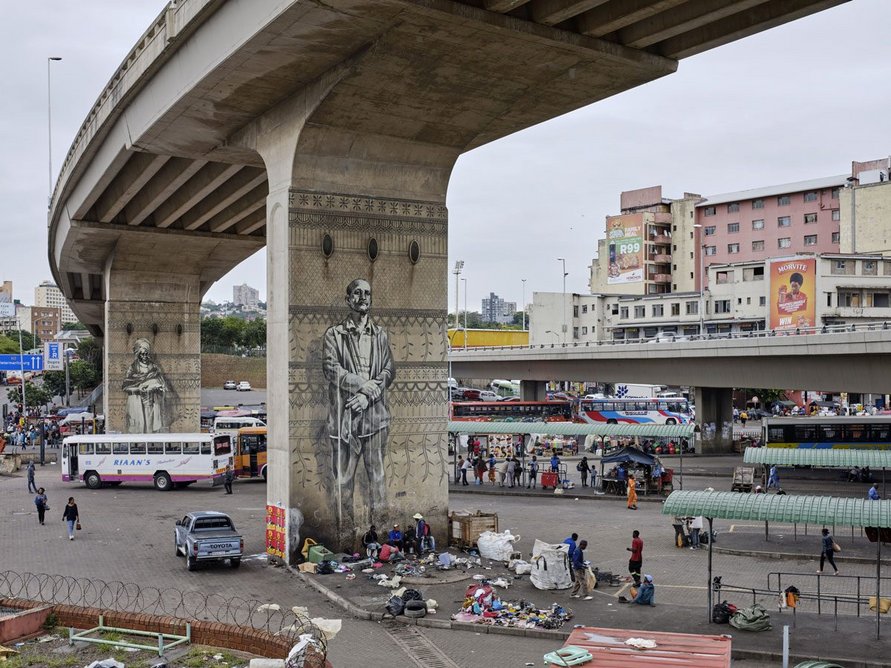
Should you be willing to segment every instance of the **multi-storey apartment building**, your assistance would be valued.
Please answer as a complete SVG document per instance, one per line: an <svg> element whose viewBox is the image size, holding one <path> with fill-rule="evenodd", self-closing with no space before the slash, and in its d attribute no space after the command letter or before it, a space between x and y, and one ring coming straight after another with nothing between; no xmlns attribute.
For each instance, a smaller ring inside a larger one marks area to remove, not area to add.
<svg viewBox="0 0 891 668"><path fill-rule="evenodd" d="M62 324L77 322L77 318L69 306L61 291L55 284L50 281L42 281L35 289L35 294L34 305L43 308L58 308L60 312Z"/></svg>

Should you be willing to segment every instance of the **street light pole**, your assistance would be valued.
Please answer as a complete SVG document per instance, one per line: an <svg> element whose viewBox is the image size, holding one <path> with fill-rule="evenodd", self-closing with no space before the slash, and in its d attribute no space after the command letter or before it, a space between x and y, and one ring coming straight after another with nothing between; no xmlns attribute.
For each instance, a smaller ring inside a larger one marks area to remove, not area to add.
<svg viewBox="0 0 891 668"><path fill-rule="evenodd" d="M20 348L20 367L21 379L22 409L22 416L25 417L25 425L27 425L27 409L25 384L22 337L22 332L20 319L17 318L19 342Z"/></svg>
<svg viewBox="0 0 891 668"><path fill-rule="evenodd" d="M66 407L70 407L70 376L69 367L70 361L69 354L71 351L66 345L65 352L65 371L66 395L65 399Z"/></svg>
<svg viewBox="0 0 891 668"><path fill-rule="evenodd" d="M523 331L526 331L526 310L525 291L526 283L527 279L523 278L522 280L521 278L523 291L522 292L523 296L522 305L522 311L523 315L522 322L522 327Z"/></svg>
<svg viewBox="0 0 891 668"><path fill-rule="evenodd" d="M699 314L699 333L700 337L704 337L704 292L705 286L704 259L705 245L702 241L702 225L697 223L692 226L697 230L696 237L697 251L699 255L699 302L698 306Z"/></svg>
<svg viewBox="0 0 891 668"><path fill-rule="evenodd" d="M465 278L460 279L464 284L464 337L463 335L464 348L466 351L467 345L467 339L468 335L467 326L467 279Z"/></svg>
<svg viewBox="0 0 891 668"><path fill-rule="evenodd" d="M566 309L566 303L565 299L566 295L566 276L568 275L565 269L565 258L558 258L556 259L562 263L563 285L562 293L563 311L563 322L562 327L563 339L563 343L566 343L567 330Z"/></svg>
<svg viewBox="0 0 891 668"><path fill-rule="evenodd" d="M48 129L48 209L51 208L53 191L52 175L52 133L51 110L51 63L54 61L61 61L62 57L47 57L47 107Z"/></svg>
<svg viewBox="0 0 891 668"><path fill-rule="evenodd" d="M455 312L455 328L457 329L459 326L459 277L463 269L464 264L464 260L457 260L453 272L455 276L456 303Z"/></svg>

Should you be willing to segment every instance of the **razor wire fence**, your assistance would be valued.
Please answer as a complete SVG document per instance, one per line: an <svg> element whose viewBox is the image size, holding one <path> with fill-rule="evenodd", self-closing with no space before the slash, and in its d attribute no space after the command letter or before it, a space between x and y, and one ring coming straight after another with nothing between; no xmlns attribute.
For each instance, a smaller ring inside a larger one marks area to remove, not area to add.
<svg viewBox="0 0 891 668"><path fill-rule="evenodd" d="M97 579L38 573L3 571L0 575L0 598L18 598L50 604L69 605L112 611L173 617L185 621L206 621L257 629L287 639L292 645L297 643L302 635L309 634L323 656L328 654L325 634L307 617L287 608L255 599L208 594L198 591L184 591L173 587L158 588L117 581L107 582Z"/></svg>

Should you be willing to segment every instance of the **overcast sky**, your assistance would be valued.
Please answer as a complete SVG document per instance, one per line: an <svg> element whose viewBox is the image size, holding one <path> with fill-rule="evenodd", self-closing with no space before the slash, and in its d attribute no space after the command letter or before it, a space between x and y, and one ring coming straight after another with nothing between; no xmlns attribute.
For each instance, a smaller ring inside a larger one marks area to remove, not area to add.
<svg viewBox="0 0 891 668"><path fill-rule="evenodd" d="M560 257L567 258L567 291L587 292L589 266L603 231L604 216L618 213L620 191L661 184L664 196L679 197L685 190L706 195L846 173L852 160L874 159L891 154L888 121L891 99L888 35L891 30L891 1L857 0L680 62L678 73L462 155L452 175L447 202L450 213L450 268L458 258L465 261L469 310L480 310L480 299L492 291L510 301L521 301L523 277L529 302L533 291L561 291ZM35 284L51 276L46 257L46 206L48 190L46 57L59 55L64 60L52 64L53 178L86 113L127 52L165 5L157 0L42 0L4 3L0 34L3 94L0 98L0 199L2 206L3 269L0 280L14 280L15 297L31 304ZM218 302L232 298L232 285L247 282L265 295L265 253L259 253L225 276L207 295ZM449 280L449 304L454 308L454 280Z"/></svg>

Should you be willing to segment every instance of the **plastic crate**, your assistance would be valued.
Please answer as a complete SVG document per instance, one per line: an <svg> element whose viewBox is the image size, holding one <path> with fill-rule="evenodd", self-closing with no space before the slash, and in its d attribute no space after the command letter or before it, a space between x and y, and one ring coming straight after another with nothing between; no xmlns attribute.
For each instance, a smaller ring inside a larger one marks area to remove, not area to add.
<svg viewBox="0 0 891 668"><path fill-rule="evenodd" d="M313 545L308 552L308 561L317 564L331 559L334 557L334 553L330 551L322 545Z"/></svg>

